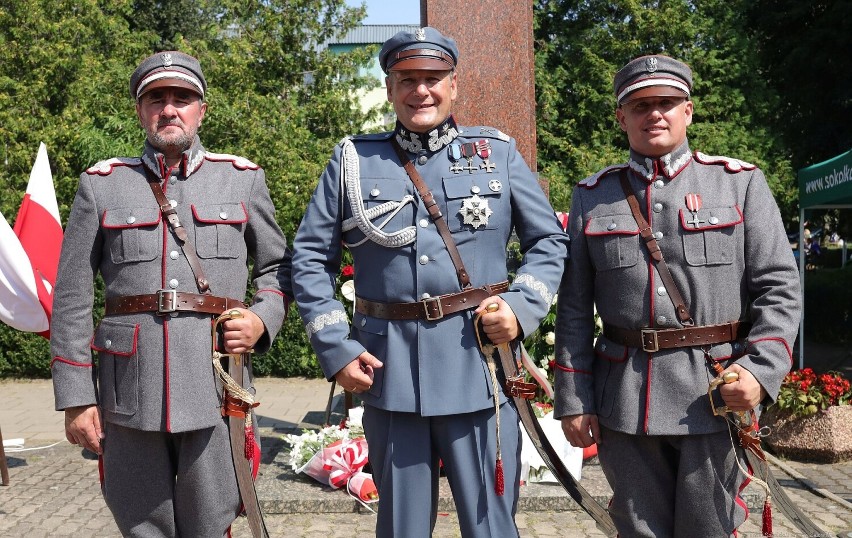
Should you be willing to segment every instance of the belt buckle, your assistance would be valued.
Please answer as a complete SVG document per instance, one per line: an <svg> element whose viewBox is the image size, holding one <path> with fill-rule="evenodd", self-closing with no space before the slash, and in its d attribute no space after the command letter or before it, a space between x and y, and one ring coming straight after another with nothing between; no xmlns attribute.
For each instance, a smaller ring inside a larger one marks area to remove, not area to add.
<svg viewBox="0 0 852 538"><path fill-rule="evenodd" d="M422 299L420 302L423 304L426 320L431 321L436 321L442 319L444 316L443 310L439 297L432 297L430 298ZM437 307L437 315L433 316L430 315L430 308L429 303L434 303Z"/></svg>
<svg viewBox="0 0 852 538"><path fill-rule="evenodd" d="M656 352L659 350L659 346L657 334L657 331L653 329L641 329L640 332L641 333L642 347L643 351L648 352Z"/></svg>
<svg viewBox="0 0 852 538"><path fill-rule="evenodd" d="M157 309L156 313L159 315L169 314L177 311L177 290L163 289L156 292L157 298Z"/></svg>

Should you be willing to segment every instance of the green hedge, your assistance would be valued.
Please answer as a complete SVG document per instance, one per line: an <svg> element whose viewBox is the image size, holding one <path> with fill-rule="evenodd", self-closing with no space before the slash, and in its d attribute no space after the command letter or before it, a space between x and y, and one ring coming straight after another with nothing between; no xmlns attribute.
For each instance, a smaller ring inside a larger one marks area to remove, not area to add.
<svg viewBox="0 0 852 538"><path fill-rule="evenodd" d="M807 272L805 280L805 308L806 316L805 331L807 337L826 343L852 343L852 264L843 269L820 269ZM260 376L293 377L299 376L320 377L322 372L306 337L303 325L298 315L296 307L292 305L286 322L269 352L254 358L255 373ZM48 340L33 334L16 331L5 325L0 324L0 378L50 378ZM531 341L528 346L536 347Z"/></svg>
<svg viewBox="0 0 852 538"><path fill-rule="evenodd" d="M287 321L276 339L270 352L254 357L254 372L259 376L294 377L321 377L322 372L308 342L303 325L298 315L296 307L292 305ZM50 378L50 361L48 340L35 334L20 332L0 323L0 378Z"/></svg>

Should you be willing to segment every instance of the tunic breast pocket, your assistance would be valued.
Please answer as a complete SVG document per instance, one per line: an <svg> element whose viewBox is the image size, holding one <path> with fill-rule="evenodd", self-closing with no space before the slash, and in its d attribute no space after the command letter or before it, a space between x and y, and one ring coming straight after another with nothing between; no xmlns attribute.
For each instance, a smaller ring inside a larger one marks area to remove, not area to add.
<svg viewBox="0 0 852 538"><path fill-rule="evenodd" d="M736 239L744 217L737 206L731 207L705 207L694 213L680 209L680 219L682 230L684 254L686 262L693 266L732 265L737 252Z"/></svg>
<svg viewBox="0 0 852 538"><path fill-rule="evenodd" d="M199 258L239 258L246 248L243 236L244 225L248 220L248 214L244 202L233 202L201 206L191 205L195 228L195 236L196 250Z"/></svg>
<svg viewBox="0 0 852 538"><path fill-rule="evenodd" d="M157 208L147 207L143 208L117 208L104 211L102 219L102 226L105 232L105 240L113 263L119 264L148 261L154 260L162 250L162 234L159 229L161 214Z"/></svg>
<svg viewBox="0 0 852 538"><path fill-rule="evenodd" d="M443 184L445 196L445 216L447 220L449 229L454 232L465 230L475 231L485 229L500 229L500 219L507 219L510 212L502 208L503 200L508 198L502 194L507 184L504 178L498 177L494 174L475 174L449 177L443 179Z"/></svg>
<svg viewBox="0 0 852 538"><path fill-rule="evenodd" d="M139 325L122 323L104 319L98 326L91 343L91 348L98 352L99 388L99 398L104 410L124 415L133 415L138 411L139 370L137 349Z"/></svg>
<svg viewBox="0 0 852 538"><path fill-rule="evenodd" d="M410 183L404 180L378 177L361 177L361 195L366 213L366 217L377 227L387 233L391 233L412 225L414 216L415 197L409 190Z"/></svg>
<svg viewBox="0 0 852 538"><path fill-rule="evenodd" d="M638 226L632 215L615 214L615 215L596 216L590 217L586 224L584 232L586 236L590 255L597 270L604 271L635 266L638 260L640 247Z"/></svg>

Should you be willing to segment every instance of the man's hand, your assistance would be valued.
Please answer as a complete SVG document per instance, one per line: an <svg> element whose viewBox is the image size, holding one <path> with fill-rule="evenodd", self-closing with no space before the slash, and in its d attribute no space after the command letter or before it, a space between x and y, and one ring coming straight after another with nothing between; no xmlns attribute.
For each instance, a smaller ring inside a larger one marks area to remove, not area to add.
<svg viewBox="0 0 852 538"><path fill-rule="evenodd" d="M340 386L349 392L358 393L369 390L372 386L374 377L374 370L382 367L383 363L370 353L366 351L335 374L335 379Z"/></svg>
<svg viewBox="0 0 852 538"><path fill-rule="evenodd" d="M720 385L719 390L720 395L728 408L733 411L748 411L758 405L767 395L766 391L749 371L735 363L724 370L723 374L727 372L733 372L737 373L739 377L737 381Z"/></svg>
<svg viewBox="0 0 852 538"><path fill-rule="evenodd" d="M100 410L97 405L74 407L65 409L65 432L67 440L74 445L79 445L99 455L102 455L101 442L104 436L101 426Z"/></svg>
<svg viewBox="0 0 852 538"><path fill-rule="evenodd" d="M264 333L265 327L261 319L250 310L242 308L232 308L243 315L240 317L227 320L222 323L224 340L224 346L227 353L236 354L249 352Z"/></svg>
<svg viewBox="0 0 852 538"><path fill-rule="evenodd" d="M517 338L520 333L517 318L509 305L503 299L497 296L487 298L482 301L474 312L475 315L485 311L481 318L481 322L483 330L493 344L497 345L507 343ZM498 306L497 310L491 311L488 307L494 304Z"/></svg>
<svg viewBox="0 0 852 538"><path fill-rule="evenodd" d="M596 443L600 444L600 433L597 415L592 414L575 415L565 416L561 418L562 429L565 436L571 445L575 447L584 448Z"/></svg>

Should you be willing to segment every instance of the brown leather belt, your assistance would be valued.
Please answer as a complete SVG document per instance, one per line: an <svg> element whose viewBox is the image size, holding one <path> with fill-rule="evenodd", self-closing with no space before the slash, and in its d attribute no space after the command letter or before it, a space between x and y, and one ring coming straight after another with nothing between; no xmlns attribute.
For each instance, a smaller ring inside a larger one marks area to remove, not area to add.
<svg viewBox="0 0 852 538"><path fill-rule="evenodd" d="M461 311L476 308L483 299L507 291L509 286L508 281L498 283L475 288L469 288L459 292L427 298L419 301L407 303L387 303L372 301L356 296L355 310L364 315L381 319L398 320L405 320L422 319L432 321L439 320L447 315Z"/></svg>
<svg viewBox="0 0 852 538"><path fill-rule="evenodd" d="M179 292L172 290L160 290L152 294L111 297L105 300L105 315L111 315L144 312L154 312L159 315L163 315L175 312L192 312L218 315L232 308L244 308L245 306L242 302L231 298L202 294Z"/></svg>
<svg viewBox="0 0 852 538"><path fill-rule="evenodd" d="M706 345L729 342L747 336L752 324L745 322L735 321L722 324L691 327L676 329L648 329L630 330L605 324L603 332L604 336L616 343L630 347L640 348L647 352L655 352L661 349L666 349Z"/></svg>

